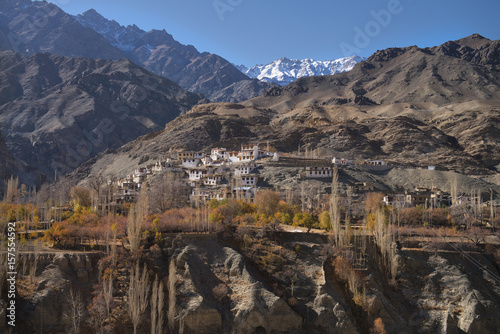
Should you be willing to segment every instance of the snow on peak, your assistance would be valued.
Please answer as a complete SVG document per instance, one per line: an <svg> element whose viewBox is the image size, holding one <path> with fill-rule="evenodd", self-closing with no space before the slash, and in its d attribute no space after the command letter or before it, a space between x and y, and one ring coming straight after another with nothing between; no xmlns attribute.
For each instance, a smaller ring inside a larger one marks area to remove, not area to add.
<svg viewBox="0 0 500 334"><path fill-rule="evenodd" d="M355 55L348 57L333 60L321 61L317 61L308 58L303 60L291 59L284 57L265 65L256 65L249 69L243 65L237 66L238 69L247 75L252 78L256 78L262 81L276 83L280 85L286 85L302 77L311 76L329 75L349 71L358 63L366 59Z"/></svg>

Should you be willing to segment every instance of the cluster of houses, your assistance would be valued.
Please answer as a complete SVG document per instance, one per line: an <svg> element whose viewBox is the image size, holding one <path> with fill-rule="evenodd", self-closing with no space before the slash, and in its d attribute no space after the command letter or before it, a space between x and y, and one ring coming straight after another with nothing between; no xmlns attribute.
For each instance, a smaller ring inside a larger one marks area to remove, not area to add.
<svg viewBox="0 0 500 334"><path fill-rule="evenodd" d="M269 158L275 161L279 161L278 153L271 153L257 145L242 145L240 151L232 151L225 148L215 148L211 150L210 155L200 152L187 151L177 152L168 157L163 157L152 166L137 168L133 174L118 180L115 195L117 204L132 202L136 199L144 182L149 183L156 175L168 172L178 173L183 177L187 174L187 183L191 189L191 199L197 201L205 201L213 199L221 200L229 198L240 198L249 199L253 198L258 181L256 159Z"/></svg>
<svg viewBox="0 0 500 334"><path fill-rule="evenodd" d="M232 151L225 148L213 148L209 155L202 152L184 151L174 153L167 157L163 157L153 165L136 169L133 174L118 180L115 184L114 197L116 205L132 202L136 200L143 184L150 184L159 175L167 172L176 173L186 182L186 190L190 192L192 201L206 202L213 199L220 200L235 198L251 200L255 194L259 179L259 173L256 161L265 158L271 161L280 161L278 153L272 153L256 145L241 145L241 151ZM450 194L437 189L418 188L414 191L401 194L389 194L384 197L384 204L389 205L395 205L416 206L420 205L437 207L451 204ZM302 176L308 179L331 179L333 175L333 165L346 165L355 164L352 160L333 158L332 164L327 163L322 166L306 167ZM352 193L357 194L375 191L374 184L369 182L357 182L351 188ZM384 167L388 166L384 161L374 160L361 162L365 166Z"/></svg>

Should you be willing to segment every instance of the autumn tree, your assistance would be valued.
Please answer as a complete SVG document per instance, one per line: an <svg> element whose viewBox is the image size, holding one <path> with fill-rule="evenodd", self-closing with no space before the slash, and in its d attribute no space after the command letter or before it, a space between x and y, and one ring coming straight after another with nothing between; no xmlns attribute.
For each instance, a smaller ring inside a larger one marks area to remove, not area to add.
<svg viewBox="0 0 500 334"><path fill-rule="evenodd" d="M72 202L74 205L78 205L84 207L90 207L92 203L90 193L88 189L84 187L77 187L79 186L71 188L71 198Z"/></svg>
<svg viewBox="0 0 500 334"><path fill-rule="evenodd" d="M323 211L319 216L319 223L321 228L327 231L329 231L331 228L331 222L330 213L327 211Z"/></svg>
<svg viewBox="0 0 500 334"><path fill-rule="evenodd" d="M385 329L384 323L383 322L381 318L377 318L374 322L373 327L370 331L371 334L386 334L387 332Z"/></svg>
<svg viewBox="0 0 500 334"><path fill-rule="evenodd" d="M258 212L268 217L274 216L277 211L280 200L280 193L270 190L264 190L259 192L255 195L254 202Z"/></svg>

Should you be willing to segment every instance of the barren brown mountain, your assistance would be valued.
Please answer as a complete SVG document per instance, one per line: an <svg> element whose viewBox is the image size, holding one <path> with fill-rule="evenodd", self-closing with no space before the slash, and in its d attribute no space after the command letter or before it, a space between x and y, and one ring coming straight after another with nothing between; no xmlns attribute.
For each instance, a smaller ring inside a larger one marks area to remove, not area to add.
<svg viewBox="0 0 500 334"><path fill-rule="evenodd" d="M127 60L96 60L88 58L75 58L43 54L36 54L32 56L22 56L10 51L0 52L0 130L3 134L10 151L16 158L40 170L43 174L53 176L56 169L59 173L70 171L105 149L120 146L144 134L164 128L165 124L191 108L203 99L200 95L187 92L167 79L153 74Z"/></svg>

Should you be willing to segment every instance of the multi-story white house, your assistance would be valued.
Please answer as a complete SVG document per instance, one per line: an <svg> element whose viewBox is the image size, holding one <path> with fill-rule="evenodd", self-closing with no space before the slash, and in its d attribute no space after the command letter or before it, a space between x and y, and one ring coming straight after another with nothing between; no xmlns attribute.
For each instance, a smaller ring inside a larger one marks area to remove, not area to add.
<svg viewBox="0 0 500 334"><path fill-rule="evenodd" d="M211 174L208 169L200 168L192 168L194 169L189 169L188 173L189 175L189 180L191 181L195 181L203 179L206 175Z"/></svg>
<svg viewBox="0 0 500 334"><path fill-rule="evenodd" d="M210 175L205 175L205 177L203 179L203 183L204 185L213 186L219 185L222 181L223 178L222 175L217 174L214 174Z"/></svg>
<svg viewBox="0 0 500 334"><path fill-rule="evenodd" d="M238 165L234 167L234 175L238 176L241 175L246 175L251 173L256 167L257 166L253 163L249 163L249 164Z"/></svg>
<svg viewBox="0 0 500 334"><path fill-rule="evenodd" d="M332 168L330 167L306 167L306 178L328 178L332 177Z"/></svg>
<svg viewBox="0 0 500 334"><path fill-rule="evenodd" d="M246 186L253 186L257 185L258 177L257 175L248 174L246 175L241 175L239 179L241 186L245 187Z"/></svg>
<svg viewBox="0 0 500 334"><path fill-rule="evenodd" d="M213 161L215 161L223 159L227 159L227 152L226 148L215 148L211 150L211 154L210 156Z"/></svg>
<svg viewBox="0 0 500 334"><path fill-rule="evenodd" d="M152 173L151 169L145 168L139 168L135 170L133 177L133 181L136 183L140 183L144 182L147 178L148 175L152 174Z"/></svg>
<svg viewBox="0 0 500 334"><path fill-rule="evenodd" d="M187 168L194 168L198 167L201 163L201 159L195 158L183 158L182 161L182 167Z"/></svg>

